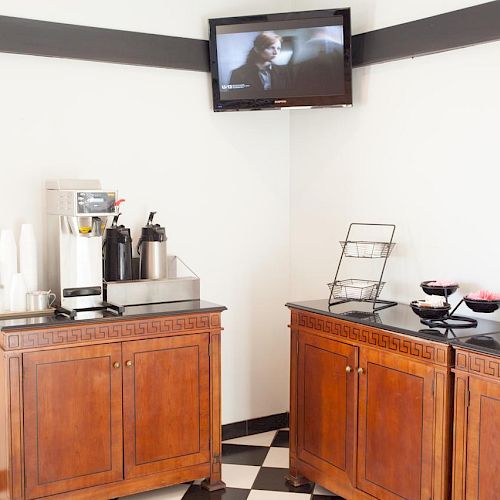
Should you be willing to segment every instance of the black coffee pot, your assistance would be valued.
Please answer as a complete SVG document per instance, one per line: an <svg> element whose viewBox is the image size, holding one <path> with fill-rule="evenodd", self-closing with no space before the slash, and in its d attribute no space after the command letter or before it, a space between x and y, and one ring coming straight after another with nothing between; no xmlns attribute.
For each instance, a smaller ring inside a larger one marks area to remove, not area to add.
<svg viewBox="0 0 500 500"><path fill-rule="evenodd" d="M111 281L132 280L132 253L130 229L122 225L118 225L118 219L121 213L114 216L111 227L106 229L105 240L103 246L104 280L108 282Z"/></svg>

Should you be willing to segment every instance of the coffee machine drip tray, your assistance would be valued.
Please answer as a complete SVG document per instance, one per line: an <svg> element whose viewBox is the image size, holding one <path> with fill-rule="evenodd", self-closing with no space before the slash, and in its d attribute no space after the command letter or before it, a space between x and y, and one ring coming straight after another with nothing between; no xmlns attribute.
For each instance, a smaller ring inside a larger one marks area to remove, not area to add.
<svg viewBox="0 0 500 500"><path fill-rule="evenodd" d="M56 306L55 313L56 315L65 316L71 319L77 319L81 320L86 319L97 319L112 315L119 316L123 315L125 308L123 305L118 305L106 302L103 302L102 305L98 306L84 308L68 309L60 306Z"/></svg>
<svg viewBox="0 0 500 500"><path fill-rule="evenodd" d="M106 302L114 304L119 304L124 306L150 304L168 302L196 300L200 300L200 279L193 270L188 267L179 257L171 255L168 258L168 277L165 279L135 279L127 281L112 281L104 283L104 295ZM138 278L137 266L133 265L134 278Z"/></svg>

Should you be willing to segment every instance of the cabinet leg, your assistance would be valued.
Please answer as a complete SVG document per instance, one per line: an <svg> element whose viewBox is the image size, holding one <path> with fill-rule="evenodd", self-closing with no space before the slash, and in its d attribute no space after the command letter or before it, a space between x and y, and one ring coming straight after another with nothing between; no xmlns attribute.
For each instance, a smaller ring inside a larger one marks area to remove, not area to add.
<svg viewBox="0 0 500 500"><path fill-rule="evenodd" d="M305 485L313 484L312 482L303 476L297 474L297 475L292 474L292 471L288 471L290 472L285 476L286 481L294 487L297 487Z"/></svg>
<svg viewBox="0 0 500 500"><path fill-rule="evenodd" d="M201 483L201 487L204 489L208 490L210 492L218 490L225 489L226 485L221 479L219 474L219 478L210 476L212 477L207 478Z"/></svg>

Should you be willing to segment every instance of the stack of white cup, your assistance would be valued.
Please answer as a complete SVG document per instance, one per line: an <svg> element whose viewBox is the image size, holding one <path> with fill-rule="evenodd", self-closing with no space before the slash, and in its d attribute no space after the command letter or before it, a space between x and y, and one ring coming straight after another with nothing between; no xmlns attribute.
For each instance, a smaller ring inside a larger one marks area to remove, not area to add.
<svg viewBox="0 0 500 500"><path fill-rule="evenodd" d="M38 290L37 250L35 234L34 229L32 224L22 224L19 241L19 270L24 278L28 292Z"/></svg>
<svg viewBox="0 0 500 500"><path fill-rule="evenodd" d="M20 256L19 260L20 268L18 273L17 245L14 236L13 231L9 229L5 229L0 232L0 311L11 312L19 312L26 311L26 292L38 289L37 252L36 241L33 226L32 224L22 224L19 245L19 250Z"/></svg>

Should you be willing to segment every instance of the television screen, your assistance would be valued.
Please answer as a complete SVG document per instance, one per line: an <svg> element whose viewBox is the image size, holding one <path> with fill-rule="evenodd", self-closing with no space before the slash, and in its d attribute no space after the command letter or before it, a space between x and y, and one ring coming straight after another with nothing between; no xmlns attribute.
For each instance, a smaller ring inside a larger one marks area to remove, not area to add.
<svg viewBox="0 0 500 500"><path fill-rule="evenodd" d="M352 104L351 69L350 9L332 9L326 10L215 19L210 19L210 51L214 107L215 111L296 107L329 106L347 106Z"/></svg>

